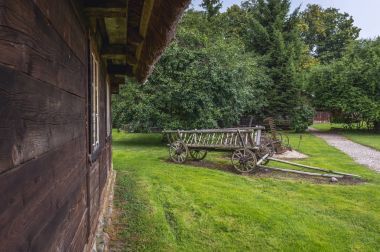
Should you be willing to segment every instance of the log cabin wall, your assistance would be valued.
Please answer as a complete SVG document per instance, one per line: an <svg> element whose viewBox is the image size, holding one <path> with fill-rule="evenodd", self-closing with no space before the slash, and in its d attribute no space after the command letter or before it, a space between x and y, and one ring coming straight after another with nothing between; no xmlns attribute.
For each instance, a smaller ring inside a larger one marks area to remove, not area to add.
<svg viewBox="0 0 380 252"><path fill-rule="evenodd" d="M100 63L100 137L99 151L90 158L89 141L88 85L89 61L89 33L75 5L69 0L0 0L0 196L0 251L82 251L90 246L96 227L102 193L111 168L111 137L107 135L107 121L106 80L105 67Z"/></svg>

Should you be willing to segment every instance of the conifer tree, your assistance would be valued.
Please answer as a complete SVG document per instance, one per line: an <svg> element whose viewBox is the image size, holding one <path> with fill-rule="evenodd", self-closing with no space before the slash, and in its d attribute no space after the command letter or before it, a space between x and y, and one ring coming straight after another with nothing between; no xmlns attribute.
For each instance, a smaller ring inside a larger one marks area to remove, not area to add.
<svg viewBox="0 0 380 252"><path fill-rule="evenodd" d="M246 2L242 5L252 16L252 22L250 25L252 30L250 39L248 40L247 49L256 53L262 56L264 63L269 68L269 74L273 80L274 86L268 90L268 95L270 104L268 114L275 116L280 116L285 117L291 115L300 104L299 86L297 82L297 74L300 67L301 57L304 45L299 35L298 27L299 9L296 9L293 13L289 14L290 8L290 0L251 0Z"/></svg>

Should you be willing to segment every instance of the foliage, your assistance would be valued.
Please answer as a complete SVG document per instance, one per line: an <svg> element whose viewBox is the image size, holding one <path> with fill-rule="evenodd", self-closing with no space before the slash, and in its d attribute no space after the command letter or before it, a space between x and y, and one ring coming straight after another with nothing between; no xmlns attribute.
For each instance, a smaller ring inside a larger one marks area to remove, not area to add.
<svg viewBox="0 0 380 252"><path fill-rule="evenodd" d="M284 175L274 178L250 176L241 176L223 171L197 167L190 165L179 165L164 161L168 158L167 147L160 145L160 135L155 135L113 133L113 165L118 174L115 190L115 212L119 214L115 232L111 232L111 248L117 248L124 251L315 251L380 251L380 217L379 213L380 203L380 183L380 175L357 164L350 158L336 149L327 145L324 141L308 134L303 135L300 150L311 157L300 162L310 165L323 167L344 172L359 174L369 181L363 184L353 185L315 184L307 180L295 180ZM208 155L207 160L222 164L227 161L223 153L214 153ZM291 134L291 142L298 142L299 134Z"/></svg>
<svg viewBox="0 0 380 252"><path fill-rule="evenodd" d="M235 4L220 14L221 0L204 0L201 5L206 12L188 10L179 26L177 37L158 63L155 72L144 86L129 82L114 101L114 125L118 127L128 123L132 131L149 131L151 127L168 128L228 127L234 125L242 115L254 115L258 121L267 116L291 120L295 129L300 132L308 125L311 112L310 104L319 109L331 110L339 122L352 123L364 121L369 125L380 130L379 93L379 41L356 41L360 31L354 24L353 18L348 14L333 8L324 9L318 5L310 5L301 13L298 8L290 13L290 0L246 0L239 6Z"/></svg>
<svg viewBox="0 0 380 252"><path fill-rule="evenodd" d="M219 12L222 7L222 2L219 0L203 0L201 4L199 5L205 9L208 19L212 18L214 16L219 13Z"/></svg>
<svg viewBox="0 0 380 252"><path fill-rule="evenodd" d="M304 104L294 109L293 116L292 114L291 126L295 131L296 132L304 132L308 127L309 126L313 124L313 119L315 110L308 105Z"/></svg>
<svg viewBox="0 0 380 252"><path fill-rule="evenodd" d="M333 111L338 122L349 123L364 121L368 124L375 124L380 121L380 84L379 80L380 76L380 38L374 41L368 40L358 41L352 44L348 50L341 59L327 65L323 65L315 67L311 70L308 81L310 84L309 89L314 97L313 102L316 107Z"/></svg>
<svg viewBox="0 0 380 252"><path fill-rule="evenodd" d="M331 8L324 9L320 6L316 4L309 4L305 10L301 14L301 19L300 26L302 30L302 36L305 42L308 46L313 55L323 62L327 62L341 57L346 47L354 40L358 38L360 31L358 27L354 26L354 19L348 14L339 12L339 9Z"/></svg>
<svg viewBox="0 0 380 252"><path fill-rule="evenodd" d="M304 45L300 37L300 32L298 28L299 10L297 9L292 13L289 14L290 8L290 0L251 0L243 3L242 7L251 17L249 25L250 32L247 33L246 45L247 49L254 52L263 57L263 62L269 69L269 74L274 83L271 89L268 90L269 104L267 114L272 116L281 117L287 117L293 113L294 108L299 107L300 95L300 85L297 81L299 72L301 68L304 50Z"/></svg>
<svg viewBox="0 0 380 252"><path fill-rule="evenodd" d="M121 93L114 102L114 125L118 127L127 122L133 131L147 131L152 127L169 128L178 129L220 127L229 127L236 123L244 113L260 114L268 103L265 96L265 89L272 85L263 68L259 66L254 56L243 51L243 45L237 40L230 42L216 36L206 36L196 28L190 28L183 26L179 31L176 40L163 56L157 65L155 71L147 83L143 86L131 82L121 89ZM188 14L189 22L201 22L204 18L198 13Z"/></svg>

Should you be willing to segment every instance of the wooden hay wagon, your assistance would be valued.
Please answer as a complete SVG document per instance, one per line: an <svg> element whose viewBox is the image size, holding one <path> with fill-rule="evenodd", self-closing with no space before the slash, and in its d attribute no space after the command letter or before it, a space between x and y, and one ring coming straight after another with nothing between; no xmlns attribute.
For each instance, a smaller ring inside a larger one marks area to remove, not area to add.
<svg viewBox="0 0 380 252"><path fill-rule="evenodd" d="M169 142L169 155L173 162L180 163L184 163L190 157L194 160L199 161L204 159L207 155L208 151L221 151L232 152L231 161L234 168L241 173L248 173L253 171L257 168L262 168L305 175L312 176L317 176L331 178L335 181L338 178L350 177L361 178L357 175L339 172L328 169L300 164L278 159L272 157L276 150L276 145L279 141L265 133L265 127L259 126L255 127L245 128L211 129L193 130L167 130L162 132ZM299 170L288 169L266 166L271 161L279 162L309 170L317 171L319 173Z"/></svg>
<svg viewBox="0 0 380 252"><path fill-rule="evenodd" d="M253 171L257 166L259 158L260 160L264 155L271 156L273 155L273 149L272 144L263 134L264 127L258 126L257 127L243 128L215 129L189 130L171 130L163 131L163 134L167 137L169 144L169 153L172 160L177 163L183 163L190 157L194 160L200 161L206 157L208 151L223 151L232 152L231 160L232 164L237 171L244 173Z"/></svg>

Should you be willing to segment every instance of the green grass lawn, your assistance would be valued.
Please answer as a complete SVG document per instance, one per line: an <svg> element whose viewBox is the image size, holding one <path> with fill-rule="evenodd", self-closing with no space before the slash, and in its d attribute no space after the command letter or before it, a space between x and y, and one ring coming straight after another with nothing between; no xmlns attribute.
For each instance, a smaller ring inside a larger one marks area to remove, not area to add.
<svg viewBox="0 0 380 252"><path fill-rule="evenodd" d="M315 124L311 127L313 127L321 131L327 132L333 129L338 129L338 131L336 131L352 141L375 149L380 150L380 134L377 134L373 132L370 132L364 129L358 130L353 130L343 129L343 124L332 124L327 123L323 124Z"/></svg>
<svg viewBox="0 0 380 252"><path fill-rule="evenodd" d="M318 184L305 180L285 178L261 178L253 176L243 176L216 170L166 162L168 155L167 147L161 144L159 135L151 134L129 134L113 132L113 151L114 168L117 172L117 184L115 190L115 204L117 215L113 232L111 245L114 249L124 251L380 251L380 175L356 164L344 154L329 146L323 141L310 135L304 135L300 149L311 157L302 162L362 175L368 182L354 185L330 184ZM217 162L223 159L221 153L213 153L205 159ZM298 135L291 135L291 141L298 142Z"/></svg>

